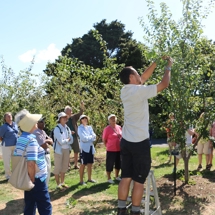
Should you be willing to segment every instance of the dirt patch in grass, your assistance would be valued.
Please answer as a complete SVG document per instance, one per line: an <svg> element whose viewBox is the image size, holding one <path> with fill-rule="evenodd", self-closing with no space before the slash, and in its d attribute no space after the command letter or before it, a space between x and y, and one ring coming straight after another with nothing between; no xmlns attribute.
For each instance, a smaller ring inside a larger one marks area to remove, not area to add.
<svg viewBox="0 0 215 215"><path fill-rule="evenodd" d="M168 215L173 215L171 214L178 215L189 214L193 215L197 214L206 215L214 215L215 201L215 188L214 184L215 180L215 177L211 178L211 177L207 178L201 175L191 176L192 185L184 184L181 180L177 179L176 182L177 185L176 196L174 196L174 184L173 177L169 175L161 178L157 180L157 185L160 199L161 207L163 214ZM211 172L210 174L215 174Z"/></svg>

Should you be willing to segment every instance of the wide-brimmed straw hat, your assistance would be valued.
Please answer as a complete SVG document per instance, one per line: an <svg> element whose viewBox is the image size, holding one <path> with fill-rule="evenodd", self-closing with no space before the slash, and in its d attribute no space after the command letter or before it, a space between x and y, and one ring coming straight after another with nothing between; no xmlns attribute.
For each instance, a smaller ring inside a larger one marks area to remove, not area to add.
<svg viewBox="0 0 215 215"><path fill-rule="evenodd" d="M18 125L22 131L29 132L31 131L35 124L37 124L37 122L41 119L42 115L43 114L32 114L28 113L19 121Z"/></svg>

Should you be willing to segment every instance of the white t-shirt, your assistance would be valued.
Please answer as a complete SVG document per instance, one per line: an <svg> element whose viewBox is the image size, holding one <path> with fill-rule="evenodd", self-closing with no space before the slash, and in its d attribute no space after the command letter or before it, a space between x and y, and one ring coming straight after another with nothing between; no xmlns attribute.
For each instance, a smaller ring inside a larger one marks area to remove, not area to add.
<svg viewBox="0 0 215 215"><path fill-rule="evenodd" d="M186 141L185 142L187 146L190 146L192 142L192 135L191 135L186 131L185 135Z"/></svg>
<svg viewBox="0 0 215 215"><path fill-rule="evenodd" d="M130 142L140 142L148 138L149 138L149 133L148 128L149 120L148 99L153 97L157 95L157 85L150 85L148 86L142 85L126 84L121 90L121 99L123 103L124 109L124 125L122 131L122 137L126 140Z"/></svg>

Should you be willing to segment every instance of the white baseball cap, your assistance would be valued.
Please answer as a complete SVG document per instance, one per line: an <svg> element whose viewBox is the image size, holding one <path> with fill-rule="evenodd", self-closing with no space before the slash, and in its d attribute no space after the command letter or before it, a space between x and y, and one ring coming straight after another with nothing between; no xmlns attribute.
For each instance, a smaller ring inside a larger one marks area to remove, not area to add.
<svg viewBox="0 0 215 215"><path fill-rule="evenodd" d="M116 115L112 114L111 113L108 117L108 121L111 117L116 117Z"/></svg>

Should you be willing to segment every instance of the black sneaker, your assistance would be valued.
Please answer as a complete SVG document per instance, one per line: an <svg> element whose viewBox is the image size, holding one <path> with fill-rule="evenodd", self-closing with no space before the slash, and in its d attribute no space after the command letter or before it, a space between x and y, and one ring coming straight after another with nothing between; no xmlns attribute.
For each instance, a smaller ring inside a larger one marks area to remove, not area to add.
<svg viewBox="0 0 215 215"><path fill-rule="evenodd" d="M200 171L202 169L202 165L200 163L197 169L197 171Z"/></svg>
<svg viewBox="0 0 215 215"><path fill-rule="evenodd" d="M118 208L118 210L117 215L129 215L126 208Z"/></svg>
<svg viewBox="0 0 215 215"><path fill-rule="evenodd" d="M140 211L136 211L136 212L131 211L130 215L140 215Z"/></svg>

